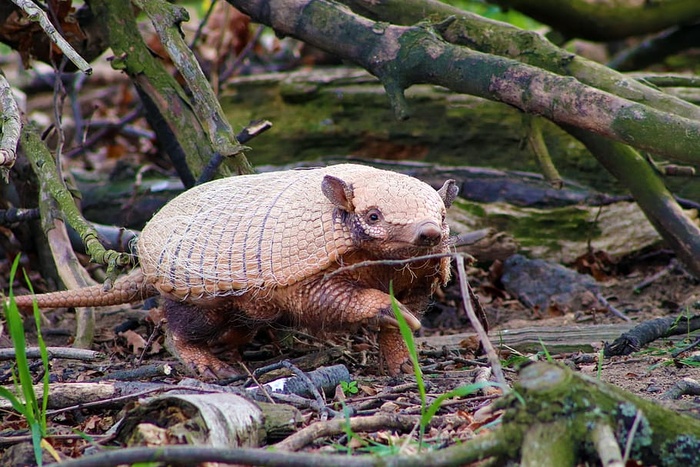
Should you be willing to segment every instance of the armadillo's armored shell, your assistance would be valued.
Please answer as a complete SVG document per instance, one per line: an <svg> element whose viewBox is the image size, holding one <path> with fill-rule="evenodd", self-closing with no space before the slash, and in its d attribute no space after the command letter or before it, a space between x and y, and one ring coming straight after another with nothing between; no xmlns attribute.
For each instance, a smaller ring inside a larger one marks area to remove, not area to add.
<svg viewBox="0 0 700 467"><path fill-rule="evenodd" d="M320 169L297 170L231 177L210 182L188 190L163 207L144 228L137 244L138 254L146 279L162 293L175 298L238 295L251 291L290 285L326 269L355 246L348 227L333 216L334 206L322 193L323 177L328 174L343 180L352 188L354 208L358 211L375 206L380 207L386 221L404 225L418 219L435 219L438 223L444 210L442 199L432 187L412 177L354 164L343 164Z"/></svg>

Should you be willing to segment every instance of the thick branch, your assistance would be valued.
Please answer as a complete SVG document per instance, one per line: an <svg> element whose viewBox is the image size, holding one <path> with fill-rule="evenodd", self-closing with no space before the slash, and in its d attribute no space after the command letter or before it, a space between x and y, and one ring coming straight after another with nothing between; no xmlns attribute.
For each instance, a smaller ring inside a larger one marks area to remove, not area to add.
<svg viewBox="0 0 700 467"><path fill-rule="evenodd" d="M19 141L21 129L20 111L9 84L3 74L0 70L0 109L3 113L0 117L0 127L2 131L2 135L0 138L0 175L7 184L9 173L9 169L15 164L17 146Z"/></svg>
<svg viewBox="0 0 700 467"><path fill-rule="evenodd" d="M22 142L25 153L30 160L38 178L43 183L43 189L55 199L66 222L78 231L88 253L93 261L102 264L107 264L111 267L128 265L130 261L129 255L105 249L100 243L98 234L94 227L84 219L77 207L73 198L55 170L56 164L48 150L31 128L24 127L22 131Z"/></svg>
<svg viewBox="0 0 700 467"><path fill-rule="evenodd" d="M440 35L448 42L470 48L477 51L514 59L563 76L572 76L583 83L626 99L692 119L700 120L700 108L639 81L632 77L613 70L606 66L571 53L553 44L537 32L520 29L510 24L497 21L464 11L434 0L387 0L377 3L370 0L342 0L356 11L373 19L403 25L415 24L429 16L432 20L443 21L435 26Z"/></svg>
<svg viewBox="0 0 700 467"><path fill-rule="evenodd" d="M130 3L104 0L92 0L90 4L91 9L108 33L110 46L115 54L112 64L113 68L125 71L133 81L145 104L147 119L156 132L164 151L173 159L186 159L187 165L181 164L178 171L186 186L193 185L200 169L208 162L213 153L209 140L196 117L188 97L182 88L147 47L139 33L136 21ZM194 176L189 172L188 168L196 172Z"/></svg>
<svg viewBox="0 0 700 467"><path fill-rule="evenodd" d="M700 277L700 228L686 216L659 176L641 155L631 147L610 141L579 129L568 127L567 131L582 142L604 167L629 189L638 204L654 227L670 245L696 277Z"/></svg>
<svg viewBox="0 0 700 467"><path fill-rule="evenodd" d="M558 123L582 128L635 147L682 161L699 162L695 149L700 146L700 122L657 110L590 87L573 78L564 77L509 59L477 52L445 42L428 29L420 27L405 27L374 23L334 3L318 0L267 1L257 0L230 0L238 7L258 21L271 26L281 33L290 35L354 61L380 78L399 116L408 115L402 91L413 84L424 83L439 84L455 91L507 103L527 112L542 115Z"/></svg>
<svg viewBox="0 0 700 467"><path fill-rule="evenodd" d="M11 0L16 4L26 13L29 20L37 22L48 37L79 70L89 75L92 73L92 69L89 65L86 60L81 57L73 48L70 43L61 36L49 19L47 14L30 0Z"/></svg>

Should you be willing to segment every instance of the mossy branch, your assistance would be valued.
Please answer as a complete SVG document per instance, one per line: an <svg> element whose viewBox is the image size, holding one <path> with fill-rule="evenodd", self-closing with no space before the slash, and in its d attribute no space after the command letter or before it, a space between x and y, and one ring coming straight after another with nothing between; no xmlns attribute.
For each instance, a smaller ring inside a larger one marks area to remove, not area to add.
<svg viewBox="0 0 700 467"><path fill-rule="evenodd" d="M12 90L3 73L0 70L0 109L2 112L0 119L0 128L2 132L0 139L0 176L6 182L8 181L10 168L14 165L16 158L16 151L21 132L20 113L18 105L13 96Z"/></svg>
<svg viewBox="0 0 700 467"><path fill-rule="evenodd" d="M636 396L616 387L561 367L546 363L537 363L526 367L520 373L520 382L514 386L514 394L519 394L525 404L512 395L497 402L498 406L507 408L503 420L503 427L518 426L525 430L562 421L566 421L566 432L572 436L579 451L578 463L589 461L602 457L601 448L605 457L610 456L610 450L592 427L605 426L612 428L618 444L624 448L630 438L630 458L644 465L692 465L700 443L700 421L683 414L678 414L667 408ZM608 428L600 428L604 433Z"/></svg>
<svg viewBox="0 0 700 467"><path fill-rule="evenodd" d="M197 97L190 102L199 120L208 133L209 140L215 153L232 159L239 174L253 174L253 169L243 153L244 147L238 143L232 128L223 111L220 104L200 66L194 54L185 41L179 26L183 22L189 20L188 12L183 8L160 0L135 0L135 4L141 8L147 14L158 34L165 49L180 73L186 81L192 95Z"/></svg>
<svg viewBox="0 0 700 467"><path fill-rule="evenodd" d="M526 112L544 116L557 123L575 126L648 151L682 161L700 163L696 149L700 144L700 122L629 100L587 85L571 77L559 75L512 59L476 51L447 42L428 27L416 26L407 27L375 23L335 3L321 0L264 1L260 0L229 0L236 6L258 21L271 26L280 33L290 35L354 61L378 77L385 83L398 113L405 116L405 104L396 89L402 90L419 83L437 84L455 91L506 103Z"/></svg>
<svg viewBox="0 0 700 467"><path fill-rule="evenodd" d="M25 0L11 0L17 5L27 14L27 18L31 21L36 22L50 39L55 46L62 51L65 56L82 72L88 75L92 73L92 69L85 59L82 58L66 39L64 39L50 20L47 14L38 6L34 2Z"/></svg>
<svg viewBox="0 0 700 467"><path fill-rule="evenodd" d="M92 225L86 221L79 211L71 194L60 179L56 170L56 163L49 151L32 128L24 126L22 133L22 144L27 157L31 162L35 172L57 204L66 222L72 226L79 234L88 254L94 262L108 265L108 272L114 271L118 267L122 267L130 263L130 255L106 249L100 243L98 233Z"/></svg>
<svg viewBox="0 0 700 467"><path fill-rule="evenodd" d="M655 109L676 114L691 119L700 119L700 108L640 81L637 77L620 73L604 65L574 54L557 46L535 31L522 30L510 24L489 19L451 6L435 0L386 0L380 3L363 0L342 0L355 10L371 18L401 25L411 25L428 18L435 23L435 30L448 42L482 52L512 59L564 76L572 76L582 83L631 101L642 103Z"/></svg>
<svg viewBox="0 0 700 467"><path fill-rule="evenodd" d="M683 262L696 276L700 278L700 227L685 214L656 171L638 152L629 146L620 144L581 130L577 128L565 127L568 132L581 141L603 166L628 188L636 201L654 227L671 246Z"/></svg>
<svg viewBox="0 0 700 467"><path fill-rule="evenodd" d="M210 141L197 116L191 100L176 80L167 70L161 60L153 55L141 37L131 3L105 0L90 1L91 9L108 33L109 42L115 56L112 60L112 67L125 72L131 79L143 100L148 121L156 132L163 150L171 157L183 182L188 187L194 185L199 173L215 153Z"/></svg>

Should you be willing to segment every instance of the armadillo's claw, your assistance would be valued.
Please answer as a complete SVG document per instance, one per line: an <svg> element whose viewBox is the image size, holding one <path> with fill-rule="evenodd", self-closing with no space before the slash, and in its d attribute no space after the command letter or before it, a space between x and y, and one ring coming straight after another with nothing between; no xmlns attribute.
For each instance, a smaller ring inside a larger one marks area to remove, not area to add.
<svg viewBox="0 0 700 467"><path fill-rule="evenodd" d="M241 374L232 367L222 361L213 354L206 345L196 344L186 341L179 336L173 335L169 337L173 345L168 347L192 372L206 379L213 380L226 379Z"/></svg>
<svg viewBox="0 0 700 467"><path fill-rule="evenodd" d="M188 365L191 370L197 374L203 379L216 381L230 378L241 375L234 368L222 362L218 362L221 364L210 365L200 364L192 364Z"/></svg>
<svg viewBox="0 0 700 467"><path fill-rule="evenodd" d="M386 327L399 328L398 321L393 313L393 309L388 312L382 313L379 316L379 321L380 327ZM414 316L411 312L406 309L402 307L400 310L403 317L406 322L412 331L416 331L422 327L421 323L419 319Z"/></svg>

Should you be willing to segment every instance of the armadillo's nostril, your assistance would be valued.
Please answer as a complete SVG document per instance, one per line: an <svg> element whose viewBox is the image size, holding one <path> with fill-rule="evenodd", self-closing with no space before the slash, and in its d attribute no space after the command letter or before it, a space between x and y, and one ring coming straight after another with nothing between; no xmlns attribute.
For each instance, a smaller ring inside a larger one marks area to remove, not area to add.
<svg viewBox="0 0 700 467"><path fill-rule="evenodd" d="M426 246L435 246L439 244L442 238L442 229L435 222L429 221L425 221L419 226L416 237L415 242L417 245Z"/></svg>

